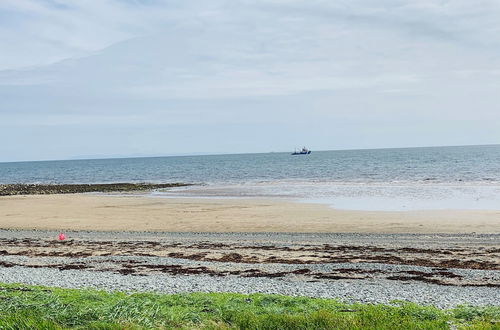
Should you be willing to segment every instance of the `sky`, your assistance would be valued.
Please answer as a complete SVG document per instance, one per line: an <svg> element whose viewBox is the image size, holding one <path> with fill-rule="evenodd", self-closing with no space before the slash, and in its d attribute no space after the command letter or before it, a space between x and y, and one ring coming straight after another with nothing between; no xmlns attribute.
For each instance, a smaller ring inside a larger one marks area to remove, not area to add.
<svg viewBox="0 0 500 330"><path fill-rule="evenodd" d="M314 150L481 144L500 144L500 2L496 0L324 0L193 0L1 0L0 5L0 161L36 160L208 153L232 153L286 151L305 145Z"/></svg>

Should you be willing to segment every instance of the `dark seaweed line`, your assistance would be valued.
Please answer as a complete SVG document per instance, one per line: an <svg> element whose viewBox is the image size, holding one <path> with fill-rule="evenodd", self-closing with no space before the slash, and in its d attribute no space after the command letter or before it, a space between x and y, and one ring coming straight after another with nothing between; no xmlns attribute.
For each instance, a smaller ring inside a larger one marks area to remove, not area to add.
<svg viewBox="0 0 500 330"><path fill-rule="evenodd" d="M141 191L159 189L178 187L188 186L193 184L181 183L163 183L159 184L147 183L107 183L105 184L0 184L0 196L25 195L65 194L76 193L101 192L118 192Z"/></svg>
<svg viewBox="0 0 500 330"><path fill-rule="evenodd" d="M124 275L141 276L149 276L142 271L155 271L172 275L203 275L224 277L229 275L247 277L280 278L290 275L300 275L312 278L311 281L324 280L357 280L370 279L370 276L352 277L353 274L363 275L376 274L384 274L385 272L377 270L364 270L349 268L336 269L333 273L313 273L310 269L305 268L289 271L270 273L257 269L250 269L242 271L216 271L203 266L195 267L184 267L180 265L164 265L125 263L121 264L121 268L115 269L96 269L89 265L83 263L63 264L39 265L25 265L0 261L0 267L8 268L17 266L31 268L55 268L61 270L89 270L102 272L109 271ZM462 276L446 271L429 272L431 273L414 271L400 271L398 275L387 276L385 279L407 282L412 281L424 282L437 285L467 287L500 287L500 285L495 283L450 283L442 280L454 278L462 279Z"/></svg>

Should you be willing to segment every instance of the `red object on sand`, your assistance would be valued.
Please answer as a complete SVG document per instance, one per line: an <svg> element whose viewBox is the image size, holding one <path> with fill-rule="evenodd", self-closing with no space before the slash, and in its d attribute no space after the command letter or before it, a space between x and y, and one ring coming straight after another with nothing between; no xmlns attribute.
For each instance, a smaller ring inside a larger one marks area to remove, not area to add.
<svg viewBox="0 0 500 330"><path fill-rule="evenodd" d="M60 241L64 240L65 239L65 235L62 233L60 233L58 237Z"/></svg>

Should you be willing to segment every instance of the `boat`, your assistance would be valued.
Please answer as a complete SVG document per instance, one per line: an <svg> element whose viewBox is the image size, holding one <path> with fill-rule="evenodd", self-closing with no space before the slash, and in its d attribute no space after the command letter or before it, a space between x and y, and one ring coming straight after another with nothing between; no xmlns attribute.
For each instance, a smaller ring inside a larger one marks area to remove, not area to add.
<svg viewBox="0 0 500 330"><path fill-rule="evenodd" d="M306 155L311 154L311 151L305 147L302 148L302 149L298 151L296 150L290 155Z"/></svg>

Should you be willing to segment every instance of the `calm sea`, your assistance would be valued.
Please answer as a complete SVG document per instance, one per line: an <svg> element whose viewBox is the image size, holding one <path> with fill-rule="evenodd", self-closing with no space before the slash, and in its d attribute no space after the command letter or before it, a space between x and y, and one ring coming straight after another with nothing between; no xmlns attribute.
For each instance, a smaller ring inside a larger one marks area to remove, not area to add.
<svg viewBox="0 0 500 330"><path fill-rule="evenodd" d="M500 209L500 145L480 146L416 148L333 151L316 151L306 156L293 156L288 153L276 153L140 158L0 163L0 183L91 183L114 182L182 182L200 184L192 187L151 193L157 197L180 196L209 197L283 197L328 204L338 208L382 210L463 208L468 209Z"/></svg>

